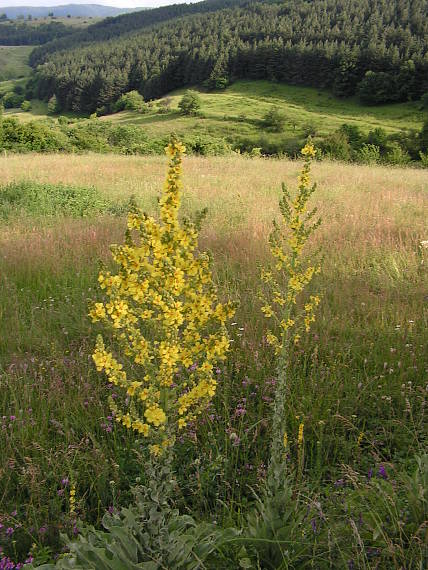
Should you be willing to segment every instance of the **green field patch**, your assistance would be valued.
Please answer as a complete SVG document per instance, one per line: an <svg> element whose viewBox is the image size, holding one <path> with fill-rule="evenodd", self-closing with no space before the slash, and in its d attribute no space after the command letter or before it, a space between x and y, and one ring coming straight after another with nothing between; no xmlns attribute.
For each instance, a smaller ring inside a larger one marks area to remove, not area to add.
<svg viewBox="0 0 428 570"><path fill-rule="evenodd" d="M5 221L30 216L38 217L43 216L64 216L74 218L90 217L99 214L118 214L123 212L124 208L103 197L95 187L83 187L59 184L44 184L31 181L21 181L11 183L0 189L0 220Z"/></svg>
<svg viewBox="0 0 428 570"><path fill-rule="evenodd" d="M29 55L34 47L35 46L0 46L0 91L5 89L1 82L16 79L28 77L31 71L28 61Z"/></svg>

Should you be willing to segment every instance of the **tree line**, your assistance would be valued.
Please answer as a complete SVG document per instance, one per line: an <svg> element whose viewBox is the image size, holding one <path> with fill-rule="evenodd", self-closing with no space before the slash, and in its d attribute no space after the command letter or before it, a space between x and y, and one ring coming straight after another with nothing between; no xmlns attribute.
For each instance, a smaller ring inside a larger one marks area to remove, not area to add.
<svg viewBox="0 0 428 570"><path fill-rule="evenodd" d="M256 1L207 13L197 13L176 18L106 41L97 41L45 54L41 59L33 81L33 88L38 97L46 99L55 94L62 109L77 111L108 111L121 94L131 90L138 90L146 100L159 97L172 90L183 86L203 83L210 88L222 88L235 78L266 79L293 84L329 88L338 96L351 96L357 93L364 103L371 104L419 99L428 89L428 0L321 0L317 2L291 0L279 3Z"/></svg>
<svg viewBox="0 0 428 570"><path fill-rule="evenodd" d="M71 26L67 26L60 22L54 22L35 24L18 21L0 21L0 45L10 46L25 45L38 45L47 43L59 38L73 34L76 29Z"/></svg>

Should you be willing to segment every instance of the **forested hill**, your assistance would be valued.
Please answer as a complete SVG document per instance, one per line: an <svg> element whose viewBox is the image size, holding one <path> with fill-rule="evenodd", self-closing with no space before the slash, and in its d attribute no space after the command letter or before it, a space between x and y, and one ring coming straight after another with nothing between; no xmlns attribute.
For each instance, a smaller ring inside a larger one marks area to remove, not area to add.
<svg viewBox="0 0 428 570"><path fill-rule="evenodd" d="M235 78L268 79L297 84L332 88L337 95L348 96L358 93L364 102L371 104L419 98L428 88L428 0L289 0L285 2L209 0L195 5L177 6L119 17L88 28L91 39L83 32L46 45L34 54L33 63L43 63L37 68L35 88L39 97L47 98L56 93L61 108L82 111L107 110L123 92L137 88L148 99L161 96L176 88L205 82L208 87L219 88Z"/></svg>
<svg viewBox="0 0 428 570"><path fill-rule="evenodd" d="M204 0L206 1L189 4L174 4L158 8L138 11L131 14L125 14L115 17L109 17L76 33L70 38L52 42L47 46L34 50L31 59L31 64L36 65L44 60L47 54L61 50L68 49L87 43L109 40L137 30L141 30L150 26L188 15L211 12L230 7L235 7L242 4L248 4L250 0Z"/></svg>

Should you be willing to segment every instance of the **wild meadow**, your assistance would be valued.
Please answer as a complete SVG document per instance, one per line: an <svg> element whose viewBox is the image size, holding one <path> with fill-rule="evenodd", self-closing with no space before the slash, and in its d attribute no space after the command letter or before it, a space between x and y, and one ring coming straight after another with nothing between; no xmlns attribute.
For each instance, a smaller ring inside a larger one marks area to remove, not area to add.
<svg viewBox="0 0 428 570"><path fill-rule="evenodd" d="M100 331L107 345L114 341L114 334L88 317L93 302L101 302L104 293L98 288L100 265L115 272L109 245L124 243L129 200L156 218L168 161L162 156L46 155L0 156L0 422L0 568L21 568L24 562L50 567L73 537L82 544L78 568L279 568L423 569L428 562L427 492L428 474L426 402L427 398L427 203L428 173L423 169L313 162L310 177L318 186L309 200L323 220L304 246L309 260L321 255L321 270L307 286L306 295L319 295L321 301L309 331L288 347L281 424L284 434L279 487L269 488L274 407L279 382L278 357L269 339L270 323L259 294L269 294L259 275L273 262L268 240L274 218L280 220L281 182L295 193L303 161L242 157L184 157L180 216L209 208L199 234L199 248L212 256L212 274L220 303L233 302L237 312L225 324L230 346L226 358L212 369L217 390L206 408L176 433L173 458L165 471L159 469L155 486L149 443L141 431L126 428L110 406L122 398L121 389L96 370L92 355ZM140 559L136 536L151 557ZM112 539L116 547L114 557L107 546ZM110 534L102 535L102 519ZM65 569L69 558L58 559Z"/></svg>

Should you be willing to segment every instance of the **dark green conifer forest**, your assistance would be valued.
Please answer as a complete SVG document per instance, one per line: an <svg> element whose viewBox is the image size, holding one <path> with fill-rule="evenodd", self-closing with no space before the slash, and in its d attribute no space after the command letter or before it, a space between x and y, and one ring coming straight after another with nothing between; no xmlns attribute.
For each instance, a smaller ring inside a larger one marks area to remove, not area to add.
<svg viewBox="0 0 428 570"><path fill-rule="evenodd" d="M428 89L428 0L288 0L283 2L268 0L208 0L202 3L177 5L107 19L84 30L48 43L33 51L31 63L35 70L33 88L38 97L47 100L55 94L61 109L79 112L109 112L120 94L137 89L146 100L159 97L174 89L190 85L203 84L208 88L220 88L237 78L263 79L330 89L338 96L345 97L356 95L367 105L419 99Z"/></svg>

